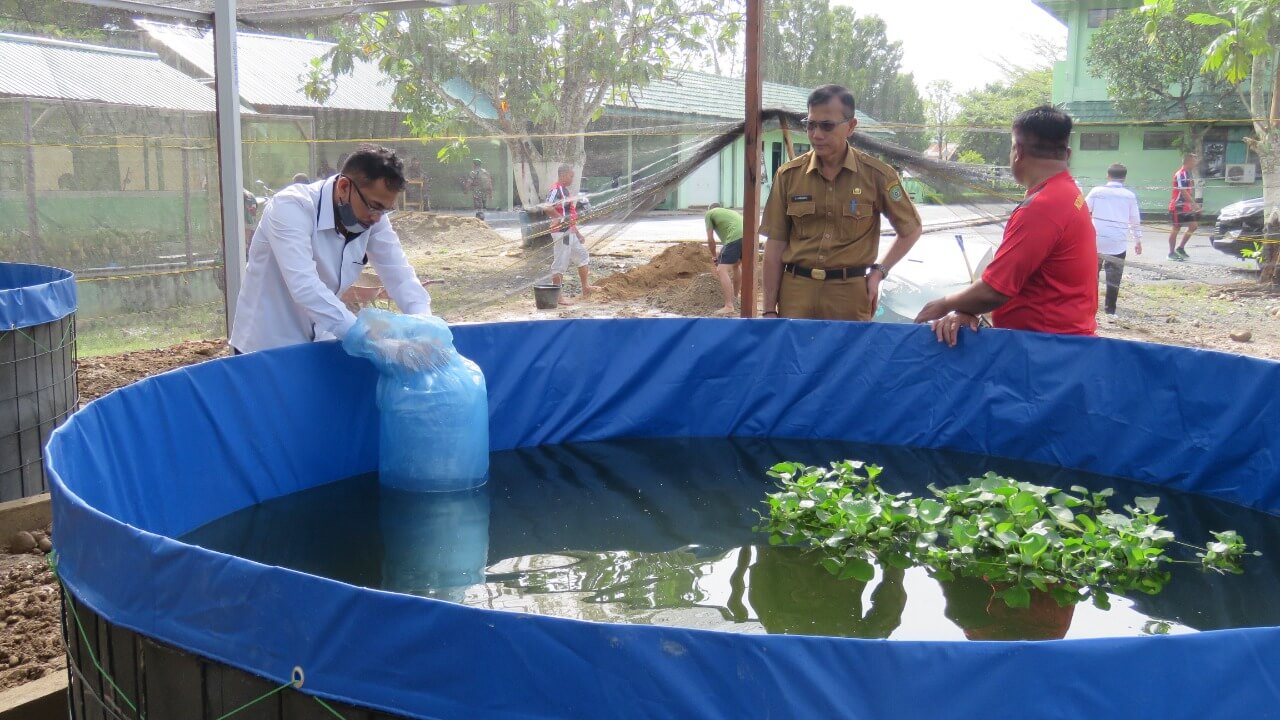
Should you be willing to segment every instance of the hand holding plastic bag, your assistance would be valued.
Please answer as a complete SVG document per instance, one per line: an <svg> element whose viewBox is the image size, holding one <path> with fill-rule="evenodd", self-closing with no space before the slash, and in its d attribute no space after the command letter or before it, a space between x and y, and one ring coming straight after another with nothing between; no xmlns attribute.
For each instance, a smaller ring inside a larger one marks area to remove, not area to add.
<svg viewBox="0 0 1280 720"><path fill-rule="evenodd" d="M449 491L479 486L488 478L488 415L487 390L483 374L474 363L460 355L453 345L451 331L443 320L430 316L407 316L376 309L365 309L358 314L356 323L343 339L343 348L351 355L368 359L380 370L377 401L380 412L380 481L383 485L410 491Z"/></svg>
<svg viewBox="0 0 1280 720"><path fill-rule="evenodd" d="M411 374L438 369L449 362L448 352L456 353L452 346L452 334L445 321L433 316L405 316L373 308L360 311L356 323L343 339L343 348L351 355L371 360L382 373Z"/></svg>

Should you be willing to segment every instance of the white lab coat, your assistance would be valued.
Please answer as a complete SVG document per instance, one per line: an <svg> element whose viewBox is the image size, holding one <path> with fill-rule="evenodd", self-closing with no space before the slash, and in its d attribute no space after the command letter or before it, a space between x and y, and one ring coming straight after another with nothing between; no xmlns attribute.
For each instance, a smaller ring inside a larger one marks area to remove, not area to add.
<svg viewBox="0 0 1280 720"><path fill-rule="evenodd" d="M229 344L244 353L312 341L343 337L356 320L338 297L360 276L366 258L371 261L389 294L402 311L411 314L431 314L430 298L406 259L398 237L385 216L360 236L348 242L335 228L333 197L334 177L307 185L295 184L281 190L268 202L252 239L247 268L239 296Z"/></svg>

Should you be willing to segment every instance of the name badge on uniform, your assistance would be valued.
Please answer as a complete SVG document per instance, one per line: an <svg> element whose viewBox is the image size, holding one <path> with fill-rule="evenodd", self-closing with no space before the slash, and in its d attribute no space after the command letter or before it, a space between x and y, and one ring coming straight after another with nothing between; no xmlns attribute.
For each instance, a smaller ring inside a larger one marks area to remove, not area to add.
<svg viewBox="0 0 1280 720"><path fill-rule="evenodd" d="M856 214L858 203L857 199L852 199L849 204L851 214Z"/></svg>
<svg viewBox="0 0 1280 720"><path fill-rule="evenodd" d="M814 196L811 195L794 195L790 197L791 201L795 202L812 201Z"/></svg>

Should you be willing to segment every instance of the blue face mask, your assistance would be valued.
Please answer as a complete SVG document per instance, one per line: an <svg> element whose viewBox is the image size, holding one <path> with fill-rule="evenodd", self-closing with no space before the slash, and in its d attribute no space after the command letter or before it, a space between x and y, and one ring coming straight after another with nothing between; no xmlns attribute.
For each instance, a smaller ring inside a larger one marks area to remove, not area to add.
<svg viewBox="0 0 1280 720"><path fill-rule="evenodd" d="M336 208L339 221L345 230L349 233L358 235L364 232L369 228L360 222L350 202L350 189L355 186L348 177L348 183L352 183L349 187L348 198L346 201L337 201Z"/></svg>

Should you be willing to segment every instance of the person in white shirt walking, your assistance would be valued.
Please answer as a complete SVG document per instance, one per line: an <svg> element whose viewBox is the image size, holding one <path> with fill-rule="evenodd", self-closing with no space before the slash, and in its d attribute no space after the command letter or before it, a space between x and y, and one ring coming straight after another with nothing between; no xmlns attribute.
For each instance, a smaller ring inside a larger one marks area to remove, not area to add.
<svg viewBox="0 0 1280 720"><path fill-rule="evenodd" d="M320 340L344 337L357 320L340 299L370 260L391 297L404 314L431 315L431 299L404 255L401 243L388 218L405 183L403 165L392 149L364 144L346 159L339 174L314 183L290 185L276 193L263 211L250 248L248 263L229 342L237 354Z"/></svg>
<svg viewBox="0 0 1280 720"><path fill-rule="evenodd" d="M1104 310L1107 315L1115 315L1119 290L1130 238L1135 241L1135 254L1142 255L1142 234L1140 213L1136 194L1123 184L1127 174L1127 167L1118 163L1110 166L1107 171L1108 181L1105 185L1093 188L1086 197L1086 202L1090 210L1096 233L1099 264L1099 272L1105 271L1106 286Z"/></svg>

